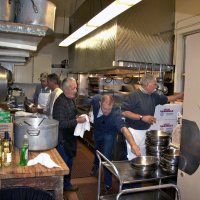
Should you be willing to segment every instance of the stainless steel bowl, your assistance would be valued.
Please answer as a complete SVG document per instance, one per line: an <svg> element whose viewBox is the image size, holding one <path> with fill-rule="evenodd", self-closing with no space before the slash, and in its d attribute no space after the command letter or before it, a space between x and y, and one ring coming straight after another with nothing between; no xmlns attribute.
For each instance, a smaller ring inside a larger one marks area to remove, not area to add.
<svg viewBox="0 0 200 200"><path fill-rule="evenodd" d="M152 137L150 138L151 137L147 137L146 140L146 144L154 145L161 146L168 146L170 141L170 138L158 138L156 139Z"/></svg>
<svg viewBox="0 0 200 200"><path fill-rule="evenodd" d="M171 137L171 134L170 133L158 130L151 130L146 132L146 136L151 139L165 139L163 138L167 139Z"/></svg>
<svg viewBox="0 0 200 200"><path fill-rule="evenodd" d="M157 168L159 163L157 158L154 156L139 156L141 157L137 157L131 160L131 164L136 174L140 176L150 176Z"/></svg>
<svg viewBox="0 0 200 200"><path fill-rule="evenodd" d="M157 159L153 156L140 156L138 157L137 157L131 160L131 164L136 167L151 166L157 164Z"/></svg>
<svg viewBox="0 0 200 200"><path fill-rule="evenodd" d="M161 167L163 171L167 172L169 174L177 174L178 170L178 166L171 165L169 166L165 164L161 163L160 166Z"/></svg>
<svg viewBox="0 0 200 200"><path fill-rule="evenodd" d="M180 153L181 152L177 149L173 148L169 148L163 151L162 152L162 156L167 159L171 159L178 158Z"/></svg>

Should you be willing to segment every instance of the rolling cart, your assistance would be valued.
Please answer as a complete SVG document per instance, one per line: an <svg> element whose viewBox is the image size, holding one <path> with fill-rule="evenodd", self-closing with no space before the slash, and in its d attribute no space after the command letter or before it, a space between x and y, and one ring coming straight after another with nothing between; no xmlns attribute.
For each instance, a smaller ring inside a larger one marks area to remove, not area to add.
<svg viewBox="0 0 200 200"><path fill-rule="evenodd" d="M179 200L181 199L180 195L179 190L176 185L172 184L162 184L162 180L165 179L176 178L176 175L172 175L168 174L165 172L159 167L158 168L151 176L147 177L140 177L136 175L132 167L131 166L130 161L127 160L123 161L109 161L103 154L98 151L96 151L98 159L99 159L98 183L97 200L113 200L117 199L124 200L134 199L133 197L135 197L135 199L145 200L145 199L152 200L175 200L172 197L162 190L160 189L167 188L175 188L176 192L176 199ZM119 183L119 189L118 194L112 195L106 195L102 196L100 191L101 185L101 177L102 167L105 167L118 179ZM158 185L138 188L126 189L123 190L123 186L127 184L138 183L150 182L152 181L158 181Z"/></svg>

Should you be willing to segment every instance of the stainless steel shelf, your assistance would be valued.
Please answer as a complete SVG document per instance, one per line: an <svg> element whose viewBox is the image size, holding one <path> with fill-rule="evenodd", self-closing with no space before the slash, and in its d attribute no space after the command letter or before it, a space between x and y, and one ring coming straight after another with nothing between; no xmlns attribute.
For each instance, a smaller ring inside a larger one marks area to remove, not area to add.
<svg viewBox="0 0 200 200"><path fill-rule="evenodd" d="M164 171L159 167L158 168L155 172L150 175L152 176L144 177L138 176L136 175L134 170L131 166L131 165L130 161L126 160L128 161L112 161L112 164L115 166L119 173L119 175L122 181L122 184L127 184L141 182L145 182L157 180L172 178L175 178L176 176L177 175L172 175L167 173ZM117 176L113 168L110 164L106 162L102 162L102 165L106 167L111 173L117 177Z"/></svg>
<svg viewBox="0 0 200 200"><path fill-rule="evenodd" d="M30 52L32 51L36 51L39 44L43 37L45 37L45 36L53 33L53 31L48 28L48 27L36 25L32 25L9 22L1 21L0 22L0 62L12 62L16 63L21 62L26 62L26 58L30 56ZM13 58L11 59L9 61L9 58Z"/></svg>
<svg viewBox="0 0 200 200"><path fill-rule="evenodd" d="M171 197L162 191L160 190L156 190L152 191L145 191L147 192L143 191L142 193L130 194L125 195L120 198L120 200L131 200L135 199L136 200L138 199L143 200L148 200L146 199L151 200L173 200L175 199ZM116 200L116 196L118 195L104 195L106 196L102 196L101 195L100 200Z"/></svg>
<svg viewBox="0 0 200 200"><path fill-rule="evenodd" d="M25 34L44 37L45 36L48 34L52 33L52 32L48 27L37 25L25 24L9 22L4 21L0 21L0 32L14 33L17 34Z"/></svg>
<svg viewBox="0 0 200 200"><path fill-rule="evenodd" d="M158 181L158 186L151 186L156 188L154 189L158 189L163 186L162 184L162 180L165 179L176 178L176 175L172 175L165 172L159 167L156 171L149 176L147 177L143 177L136 175L134 170L131 165L131 162L126 160L124 161L109 161L103 154L98 151L97 152L97 156L99 160L100 164L99 164L98 185L98 192L97 196L99 200L110 200L115 199L116 195L114 196L104 196L100 195L101 175L101 169L103 166L109 170L119 181L119 192L123 192L123 186L127 184L139 183L140 182L142 183L152 181ZM152 192L153 197L147 199L153 200L159 199L163 200L167 199L170 200L169 196L166 198L169 195L165 195L165 198L160 196L160 190L157 190ZM142 194L137 193L135 197L135 199L146 199L145 197L140 196L136 196ZM133 199L132 193L130 198L125 198L126 200L131 199ZM142 187L141 190L146 191L144 190L148 187ZM147 194L147 198L150 195L148 190ZM158 195L158 198L155 197Z"/></svg>

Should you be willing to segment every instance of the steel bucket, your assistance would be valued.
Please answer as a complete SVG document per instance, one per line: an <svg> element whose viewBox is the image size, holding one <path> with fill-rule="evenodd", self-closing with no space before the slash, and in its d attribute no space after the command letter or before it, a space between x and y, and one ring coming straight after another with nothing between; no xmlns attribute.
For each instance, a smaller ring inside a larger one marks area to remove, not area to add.
<svg viewBox="0 0 200 200"><path fill-rule="evenodd" d="M38 25L45 26L53 30L54 30L55 18L56 6L52 2L45 0L21 0L18 2L20 2L17 9L16 22L26 24Z"/></svg>
<svg viewBox="0 0 200 200"><path fill-rule="evenodd" d="M24 135L26 134L28 135L29 145L29 150L35 151L46 150L56 147L58 143L58 126L59 122L56 120L50 119L38 118L22 117L17 119L16 119L14 123L14 144L19 148L22 146L23 142Z"/></svg>

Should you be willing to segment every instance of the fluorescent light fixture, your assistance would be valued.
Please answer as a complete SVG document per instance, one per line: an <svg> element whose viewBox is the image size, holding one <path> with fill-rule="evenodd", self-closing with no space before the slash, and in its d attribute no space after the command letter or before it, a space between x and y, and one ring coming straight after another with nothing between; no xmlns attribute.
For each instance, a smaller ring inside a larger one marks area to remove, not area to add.
<svg viewBox="0 0 200 200"><path fill-rule="evenodd" d="M97 28L101 26L120 14L134 5L140 2L142 0L116 0L98 14L77 30L60 43L59 46L68 46L75 42L86 35L93 31Z"/></svg>

